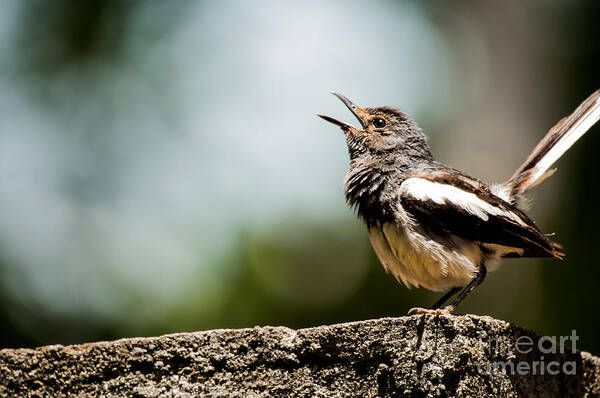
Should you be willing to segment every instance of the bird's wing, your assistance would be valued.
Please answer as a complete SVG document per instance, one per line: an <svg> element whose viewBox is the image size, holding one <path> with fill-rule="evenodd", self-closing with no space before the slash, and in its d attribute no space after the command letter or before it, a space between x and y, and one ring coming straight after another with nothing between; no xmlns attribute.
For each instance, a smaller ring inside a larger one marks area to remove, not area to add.
<svg viewBox="0 0 600 398"><path fill-rule="evenodd" d="M432 229L432 232L443 235L453 234L465 239L485 244L492 244L517 249L506 256L529 257L550 257L561 258L560 245L549 240L538 228L532 220L519 209L491 193L486 185L455 170L450 169L441 171L428 171L412 174L400 185L400 199L402 206L408 214L424 228Z"/></svg>

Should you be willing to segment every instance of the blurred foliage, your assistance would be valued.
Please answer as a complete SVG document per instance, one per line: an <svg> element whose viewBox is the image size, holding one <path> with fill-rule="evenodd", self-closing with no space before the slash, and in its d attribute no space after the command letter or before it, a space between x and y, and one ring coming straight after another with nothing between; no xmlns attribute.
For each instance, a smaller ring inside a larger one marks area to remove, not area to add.
<svg viewBox="0 0 600 398"><path fill-rule="evenodd" d="M370 248L365 229L344 206L341 187L345 149L340 136L321 138L327 128L309 118L326 102L324 85L346 84L362 96L394 100L396 91L432 135L434 148L465 166L477 156L472 148L455 142L479 142L491 132L478 130L475 120L490 96L514 105L529 126L548 127L600 85L600 31L598 2L529 1L519 6L488 2L445 3L390 2L384 3L328 2L300 5L261 1L250 7L238 0L223 7L210 2L32 1L8 3L3 12L2 104L11 104L1 115L0 157L0 330L2 347L78 342L215 328L285 325L295 328L369 318L402 315L412 306L429 306L439 295L405 288L384 272ZM566 335L576 328L582 348L598 353L595 287L600 271L594 248L600 213L597 209L600 135L598 127L561 162L559 176L553 178L560 195L551 186L540 188L537 218L542 217L544 230L557 231L569 257L563 262L509 261L465 302L461 311L490 314L549 335ZM497 87L499 79L523 79L522 75L544 83L536 87ZM544 129L517 136L505 131L508 148L521 148L523 139L538 140ZM488 142L480 149L510 169L514 160ZM471 123L475 126L462 137L448 133ZM351 22L352 32L329 30L330 20L337 29ZM339 42L358 52L346 59ZM510 35L523 35L519 48ZM492 116L504 112L492 106Z"/></svg>

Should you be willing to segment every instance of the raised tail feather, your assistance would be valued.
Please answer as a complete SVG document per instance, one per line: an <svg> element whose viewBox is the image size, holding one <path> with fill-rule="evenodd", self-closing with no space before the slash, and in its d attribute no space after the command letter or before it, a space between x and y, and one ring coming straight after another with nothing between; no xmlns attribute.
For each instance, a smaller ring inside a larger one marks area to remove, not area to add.
<svg viewBox="0 0 600 398"><path fill-rule="evenodd" d="M549 169L566 151L600 119L600 90L597 90L578 106L574 112L561 120L549 130L545 136L537 145L525 161L510 178L503 185L512 201L518 203L523 194L534 187L553 174L557 169Z"/></svg>

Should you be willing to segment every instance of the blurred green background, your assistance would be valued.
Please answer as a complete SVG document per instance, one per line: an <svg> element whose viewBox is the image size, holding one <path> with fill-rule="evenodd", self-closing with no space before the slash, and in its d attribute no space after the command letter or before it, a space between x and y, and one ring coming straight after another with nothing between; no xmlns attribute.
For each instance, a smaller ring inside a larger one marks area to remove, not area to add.
<svg viewBox="0 0 600 398"><path fill-rule="evenodd" d="M348 162L343 134L314 115L321 112L351 122L353 116L327 91L338 90L362 106L397 105L412 114L430 136L434 152L440 160L490 182L502 181L511 174L546 131L600 85L600 5L597 1L535 0L520 2L474 1L455 2L335 1L146 1L4 0L0 18L0 346L34 346L217 328L284 325L296 328L338 322L404 314L413 306L430 306L440 295L422 290L408 290L383 271L370 248L366 231L344 202L342 183ZM567 248L565 261L509 260L463 303L460 311L499 317L547 335L567 335L575 328L581 348L600 354L597 283L600 279L597 227L600 223L599 180L600 129L598 125L559 162L559 172L535 192L531 216Z"/></svg>

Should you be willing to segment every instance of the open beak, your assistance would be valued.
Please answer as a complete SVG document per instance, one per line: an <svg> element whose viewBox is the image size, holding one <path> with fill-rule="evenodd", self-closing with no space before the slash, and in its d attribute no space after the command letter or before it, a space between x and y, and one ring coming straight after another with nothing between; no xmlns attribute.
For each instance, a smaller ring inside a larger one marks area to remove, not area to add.
<svg viewBox="0 0 600 398"><path fill-rule="evenodd" d="M359 113L361 109L354 104L350 100L342 95L335 92L330 93L334 95L338 98L343 102L359 121L362 127L365 128L365 124L362 118ZM352 130L350 129L358 130L353 126L347 123L338 120L328 116L318 114L318 116L329 122L338 126L342 128L342 130L347 131Z"/></svg>

